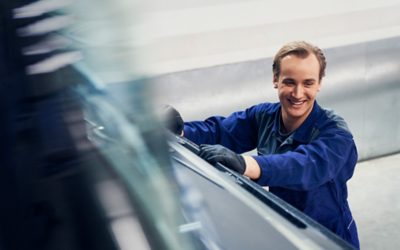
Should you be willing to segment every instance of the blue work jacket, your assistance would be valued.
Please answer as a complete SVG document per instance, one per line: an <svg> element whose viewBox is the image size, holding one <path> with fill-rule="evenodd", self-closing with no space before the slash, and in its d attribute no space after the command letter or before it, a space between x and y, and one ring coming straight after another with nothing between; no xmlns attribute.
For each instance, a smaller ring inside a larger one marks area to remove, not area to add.
<svg viewBox="0 0 400 250"><path fill-rule="evenodd" d="M311 113L299 128L292 133L286 135L281 133L281 103L264 103L250 107L244 111L236 112L227 117L215 116L202 121L186 122L184 128L184 136L198 144L220 144L238 153L248 152L256 148L258 155L253 157L261 168L261 175L256 182L263 186L269 186L270 191L323 225L359 249L356 225L350 211L347 199L347 189L346 182L352 177L357 160L357 150L351 134L344 120L332 111L322 108L315 102Z"/></svg>

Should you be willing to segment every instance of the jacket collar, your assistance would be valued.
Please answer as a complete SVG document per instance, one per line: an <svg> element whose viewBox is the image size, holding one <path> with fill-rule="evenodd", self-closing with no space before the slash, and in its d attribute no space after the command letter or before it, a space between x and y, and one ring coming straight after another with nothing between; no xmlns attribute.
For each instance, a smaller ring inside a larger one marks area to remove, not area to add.
<svg viewBox="0 0 400 250"><path fill-rule="evenodd" d="M306 143L310 141L312 137L313 133L315 129L314 124L317 119L320 112L321 108L316 101L315 101L311 112L303 123L289 136L293 138L293 140L303 143ZM275 120L272 128L274 133L278 135L279 133L280 135L281 117L281 107L279 104L279 108L277 113L276 114Z"/></svg>
<svg viewBox="0 0 400 250"><path fill-rule="evenodd" d="M321 108L316 101L315 101L311 112L307 118L299 128L295 131L294 136L294 140L305 143L310 141L314 133L315 127L315 123L317 120L321 110Z"/></svg>

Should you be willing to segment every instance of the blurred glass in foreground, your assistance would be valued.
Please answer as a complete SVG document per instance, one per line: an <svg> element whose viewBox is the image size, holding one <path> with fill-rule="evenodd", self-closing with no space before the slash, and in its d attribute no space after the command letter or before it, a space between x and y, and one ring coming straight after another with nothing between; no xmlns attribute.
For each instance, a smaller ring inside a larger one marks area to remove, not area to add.
<svg viewBox="0 0 400 250"><path fill-rule="evenodd" d="M184 192L196 193L185 182L184 174L175 173L171 166L163 128L158 123L151 106L150 84L139 70L140 57L135 50L135 25L140 19L137 15L140 6L139 2L125 0L113 1L96 1L92 0L70 1L66 0L16 1L1 1L0 48L0 109L0 181L1 185L0 236L0 249L177 249L218 248L216 242L202 240L198 228L202 226L198 221L201 198L188 202ZM106 86L111 83L129 86L118 93L110 95ZM121 99L130 105L121 105Z"/></svg>

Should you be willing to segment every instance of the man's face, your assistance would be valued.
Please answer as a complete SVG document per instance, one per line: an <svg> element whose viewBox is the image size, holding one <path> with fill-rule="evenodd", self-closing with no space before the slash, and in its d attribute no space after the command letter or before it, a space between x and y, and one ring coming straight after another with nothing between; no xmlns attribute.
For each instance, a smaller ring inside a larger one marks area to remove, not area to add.
<svg viewBox="0 0 400 250"><path fill-rule="evenodd" d="M311 112L317 93L320 89L319 72L320 66L317 59L313 53L304 58L300 58L295 55L288 55L282 59L280 67L281 69L280 74L277 79L274 79L274 87L278 89L278 94L282 108L282 117L284 124L287 129L300 126Z"/></svg>

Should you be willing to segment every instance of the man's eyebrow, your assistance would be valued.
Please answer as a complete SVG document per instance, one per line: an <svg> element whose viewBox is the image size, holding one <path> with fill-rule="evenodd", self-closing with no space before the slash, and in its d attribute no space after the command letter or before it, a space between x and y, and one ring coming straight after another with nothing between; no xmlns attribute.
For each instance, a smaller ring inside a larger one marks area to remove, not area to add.
<svg viewBox="0 0 400 250"><path fill-rule="evenodd" d="M312 82L310 81L315 82L318 81L314 78L308 78L303 81L308 82Z"/></svg>
<svg viewBox="0 0 400 250"><path fill-rule="evenodd" d="M294 80L294 78L286 76L283 76L283 80Z"/></svg>

